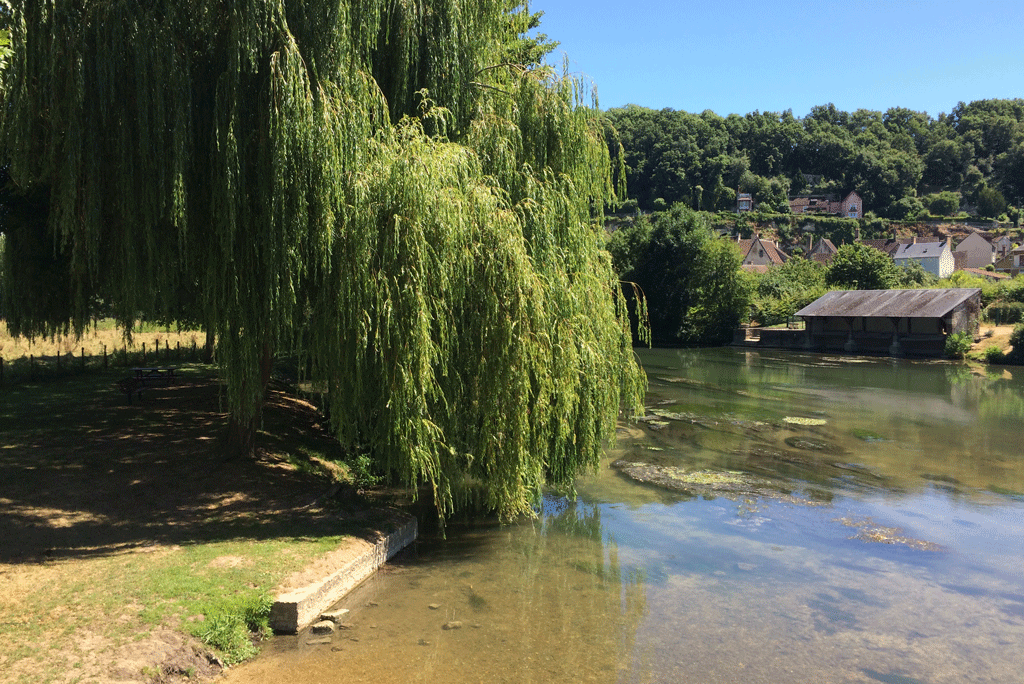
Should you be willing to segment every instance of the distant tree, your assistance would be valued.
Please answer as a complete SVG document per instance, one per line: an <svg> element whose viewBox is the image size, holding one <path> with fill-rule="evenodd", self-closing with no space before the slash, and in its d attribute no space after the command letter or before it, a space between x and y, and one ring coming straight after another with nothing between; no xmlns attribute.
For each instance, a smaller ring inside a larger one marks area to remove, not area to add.
<svg viewBox="0 0 1024 684"><path fill-rule="evenodd" d="M944 191L923 197L922 202L933 215L944 216L951 216L955 214L959 211L959 206L960 198L958 193L950 191Z"/></svg>
<svg viewBox="0 0 1024 684"><path fill-rule="evenodd" d="M912 196L905 196L893 203L885 212L889 218L899 220L909 219L917 217L924 208L922 202L919 198Z"/></svg>
<svg viewBox="0 0 1024 684"><path fill-rule="evenodd" d="M645 294L653 338L658 341L691 344L720 344L731 339L732 332L746 313L748 302L748 289L741 265L739 250L713 232L704 217L681 204L676 204L669 210L653 218L649 240L637 257L634 268L623 275L623 280L635 282Z"/></svg>
<svg viewBox="0 0 1024 684"><path fill-rule="evenodd" d="M613 268L616 273L622 275L633 270L643 252L647 247L651 238L651 223L646 215L622 225L609 235L606 243L606 247L611 255Z"/></svg>
<svg viewBox="0 0 1024 684"><path fill-rule="evenodd" d="M924 183L932 186L946 188L959 188L965 179L971 155L968 149L960 142L948 139L939 141L929 148L924 157L924 169L922 179Z"/></svg>
<svg viewBox="0 0 1024 684"><path fill-rule="evenodd" d="M1020 203L1024 198L1024 140L1016 144L1010 149L995 159L994 173L1005 195L1013 199L1014 203Z"/></svg>
<svg viewBox="0 0 1024 684"><path fill-rule="evenodd" d="M906 263L896 269L897 274L895 286L901 288L907 289L924 288L933 286L937 282L937 278L923 267L918 261L908 260Z"/></svg>
<svg viewBox="0 0 1024 684"><path fill-rule="evenodd" d="M994 188L986 186L978 191L977 205L978 213L982 216L992 218L997 217L1005 212L1007 208L1007 202L1002 194Z"/></svg>
<svg viewBox="0 0 1024 684"><path fill-rule="evenodd" d="M881 251L859 243L841 246L825 271L825 281L828 286L850 289L869 290L891 289L898 284L898 268L889 256Z"/></svg>
<svg viewBox="0 0 1024 684"><path fill-rule="evenodd" d="M822 295L826 291L825 280L825 267L818 263L804 258L791 258L782 265L768 269L766 273L753 275L753 287L751 307L753 319L762 325L772 325L784 322L796 312Z"/></svg>

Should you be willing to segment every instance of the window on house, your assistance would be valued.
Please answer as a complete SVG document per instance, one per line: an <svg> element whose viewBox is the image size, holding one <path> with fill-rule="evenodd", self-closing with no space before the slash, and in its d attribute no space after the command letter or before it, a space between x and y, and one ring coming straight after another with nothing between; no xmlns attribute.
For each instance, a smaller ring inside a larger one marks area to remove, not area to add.
<svg viewBox="0 0 1024 684"><path fill-rule="evenodd" d="M762 258L764 257L764 253L762 249L759 249L759 257Z"/></svg>
<svg viewBox="0 0 1024 684"><path fill-rule="evenodd" d="M849 210L852 214L853 213L857 212L857 205L853 204L851 204L849 208Z"/></svg>

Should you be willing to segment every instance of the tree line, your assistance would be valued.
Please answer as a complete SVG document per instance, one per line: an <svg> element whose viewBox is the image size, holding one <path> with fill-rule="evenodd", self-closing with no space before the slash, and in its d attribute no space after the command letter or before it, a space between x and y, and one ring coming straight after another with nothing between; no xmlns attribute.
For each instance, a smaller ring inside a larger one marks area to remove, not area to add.
<svg viewBox="0 0 1024 684"><path fill-rule="evenodd" d="M792 112L759 112L723 117L709 110L697 114L669 109L655 110L633 105L605 111L606 138L617 159L631 201L622 208L663 209L680 202L694 209L712 211L735 209L737 192L750 193L766 211L788 212L787 196L804 193L843 195L855 190L873 215L894 219L914 219L927 212L949 216L967 206L992 219L1024 201L1024 99L989 99L960 104L937 118L905 108L892 108L884 112L862 109L845 113L831 104L814 107L806 117L796 117Z"/></svg>
<svg viewBox="0 0 1024 684"><path fill-rule="evenodd" d="M995 283L963 271L955 272L950 278L939 280L915 262L899 267L888 254L857 241L842 245L827 265L798 256L763 272L743 271L741 251L734 239L721 236L708 212L696 212L680 202L664 211L651 212L624 222L608 235L607 244L615 270L623 281L633 286L638 296L631 298L634 309L650 322L650 334L656 344L679 345L718 345L731 343L735 329L742 323L769 326L786 323L795 313L831 290L849 289L870 290L963 287L980 288L986 317L1006 324L1024 321L1024 277Z"/></svg>

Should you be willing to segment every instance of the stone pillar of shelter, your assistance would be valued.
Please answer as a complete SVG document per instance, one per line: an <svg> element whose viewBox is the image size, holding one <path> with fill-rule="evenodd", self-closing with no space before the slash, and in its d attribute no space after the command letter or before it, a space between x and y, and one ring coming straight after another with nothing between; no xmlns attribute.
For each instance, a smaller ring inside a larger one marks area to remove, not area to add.
<svg viewBox="0 0 1024 684"><path fill-rule="evenodd" d="M803 348L808 351L813 351L816 347L814 343L813 328L816 323L817 319L813 318L805 318L805 331Z"/></svg>
<svg viewBox="0 0 1024 684"><path fill-rule="evenodd" d="M889 318L893 325L893 335L892 342L889 348L889 354L893 356L903 356L903 351L899 341L899 324L900 318Z"/></svg>
<svg viewBox="0 0 1024 684"><path fill-rule="evenodd" d="M854 319L851 317L844 317L849 329L848 338L844 346L844 350L848 353L853 353L857 351L857 345L853 337L853 331Z"/></svg>

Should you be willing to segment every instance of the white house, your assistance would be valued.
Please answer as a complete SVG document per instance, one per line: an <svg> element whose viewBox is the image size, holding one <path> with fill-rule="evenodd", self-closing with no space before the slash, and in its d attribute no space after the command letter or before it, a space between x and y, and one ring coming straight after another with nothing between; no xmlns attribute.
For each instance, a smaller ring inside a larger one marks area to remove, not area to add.
<svg viewBox="0 0 1024 684"><path fill-rule="evenodd" d="M954 259L950 246L950 238L940 242L918 242L916 238L912 244L900 245L892 257L897 266L905 267L911 261L917 261L926 271L939 278L949 277L954 272Z"/></svg>

